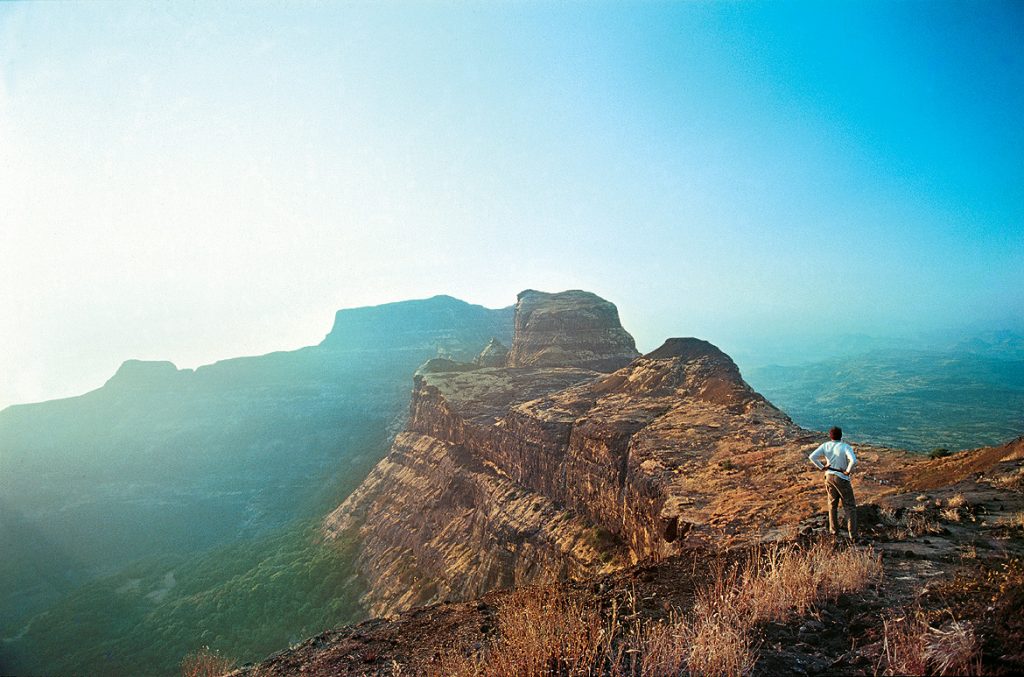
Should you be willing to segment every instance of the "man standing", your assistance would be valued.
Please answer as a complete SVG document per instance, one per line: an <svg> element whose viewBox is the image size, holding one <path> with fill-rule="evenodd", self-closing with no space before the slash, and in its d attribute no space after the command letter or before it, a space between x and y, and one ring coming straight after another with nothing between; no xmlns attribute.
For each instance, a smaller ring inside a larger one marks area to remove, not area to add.
<svg viewBox="0 0 1024 677"><path fill-rule="evenodd" d="M832 427L829 432L830 440L819 446L808 458L820 470L824 470L829 512L829 529L833 536L838 535L837 522L837 510L840 500L842 501L848 527L850 539L857 540L857 525L856 504L849 475L857 463L853 448L842 440L842 430L838 427Z"/></svg>

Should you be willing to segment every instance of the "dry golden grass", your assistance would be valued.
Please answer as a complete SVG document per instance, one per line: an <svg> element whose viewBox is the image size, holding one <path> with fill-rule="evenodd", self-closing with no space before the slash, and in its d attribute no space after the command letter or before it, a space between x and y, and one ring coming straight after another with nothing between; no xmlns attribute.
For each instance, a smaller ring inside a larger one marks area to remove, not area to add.
<svg viewBox="0 0 1024 677"><path fill-rule="evenodd" d="M1014 528L1019 528L1024 529L1024 511L1019 511L1015 513L999 520L1002 525Z"/></svg>
<svg viewBox="0 0 1024 677"><path fill-rule="evenodd" d="M485 655L448 655L436 674L457 677L484 675L499 677L530 677L554 674L588 674L599 669L617 653L611 642L623 631L617 610L612 610L608 619L603 618L599 610L567 595L554 586L523 588L502 607L498 623L499 639Z"/></svg>
<svg viewBox="0 0 1024 677"><path fill-rule="evenodd" d="M685 665L692 674L709 675L745 675L751 672L756 661L756 646L749 632L750 627L731 610L725 610L710 617L695 617L693 621L683 623L680 627L683 642L676 652L680 654L679 662Z"/></svg>
<svg viewBox="0 0 1024 677"><path fill-rule="evenodd" d="M786 619L809 611L818 600L861 589L882 574L881 561L875 553L822 544L803 549L792 546L770 546L754 553L745 563L723 566L713 573L710 582L696 593L693 608L686 615L672 614L668 620L642 624L634 608L611 608L602 614L597 608L571 599L554 587L521 591L500 611L498 636L480 655L451 654L442 663L437 674L461 676L493 675L497 677L558 675L656 676L687 672L705 675L744 675L753 670L758 647L754 639L754 626L766 621Z"/></svg>
<svg viewBox="0 0 1024 677"><path fill-rule="evenodd" d="M942 533L943 527L929 513L925 505L920 503L907 510L900 516L896 529L896 536L901 539L914 538L925 535Z"/></svg>
<svg viewBox="0 0 1024 677"><path fill-rule="evenodd" d="M710 585L697 596L690 620L682 625L687 648L687 665L694 674L746 675L753 668L757 647L751 639L753 626L766 621L783 621L791 616L806 614L817 600L860 589L881 575L882 567L877 555L853 549L837 550L827 545L817 545L805 550L788 547L769 547L743 567L718 574Z"/></svg>
<svg viewBox="0 0 1024 677"><path fill-rule="evenodd" d="M211 650L207 645L200 649L185 656L181 664L181 671L182 677L218 677L230 671L235 666L235 661L220 655L219 652Z"/></svg>
<svg viewBox="0 0 1024 677"><path fill-rule="evenodd" d="M680 650L687 638L679 618L673 614L668 621L661 621L650 623L644 627L639 649L642 657L641 677L658 677L664 675L679 675L686 669L686 654Z"/></svg>
<svg viewBox="0 0 1024 677"><path fill-rule="evenodd" d="M883 621L883 649L876 674L889 675L924 675L927 667L925 656L925 638L928 626L923 616L919 613L915 615L888 619Z"/></svg>
<svg viewBox="0 0 1024 677"><path fill-rule="evenodd" d="M884 621L883 650L877 672L884 675L921 675L925 674L942 675L979 674L981 670L981 644L970 623L952 620L939 628L932 628L919 610L915 614Z"/></svg>
<svg viewBox="0 0 1024 677"><path fill-rule="evenodd" d="M925 657L934 674L946 675L979 674L981 670L980 657L980 642L970 623L953 620L941 628L930 628L925 643Z"/></svg>
<svg viewBox="0 0 1024 677"><path fill-rule="evenodd" d="M961 514L959 510L955 507L945 508L946 509L941 510L940 515L944 520L952 522L961 522Z"/></svg>
<svg viewBox="0 0 1024 677"><path fill-rule="evenodd" d="M1006 475L995 478L991 483L1002 488L1018 491L1024 491L1024 467L1020 467L1013 472Z"/></svg>
<svg viewBox="0 0 1024 677"><path fill-rule="evenodd" d="M966 500L965 496L961 493L957 493L948 499L946 502L947 507L952 508L958 508L962 507L966 505Z"/></svg>

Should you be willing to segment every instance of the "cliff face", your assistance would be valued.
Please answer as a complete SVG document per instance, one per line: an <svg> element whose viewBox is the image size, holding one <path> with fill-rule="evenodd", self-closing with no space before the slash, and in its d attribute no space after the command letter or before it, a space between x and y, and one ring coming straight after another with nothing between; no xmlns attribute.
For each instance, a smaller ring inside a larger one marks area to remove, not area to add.
<svg viewBox="0 0 1024 677"><path fill-rule="evenodd" d="M585 292L554 294L523 292L516 307L515 333L507 367L484 368L435 359L415 375L410 425L363 485L324 521L326 535L354 534L361 544L358 567L368 589L364 601L371 613L382 615L427 602L473 598L492 588L533 581L545 575L584 576L644 558L672 554L683 540L754 540L818 511L821 477L807 470L806 454L822 440L800 428L745 383L732 360L711 344L697 339L671 339L650 354L632 360L633 340L619 324L614 305ZM881 491L897 453L882 467L878 450L859 450L874 474L859 481L860 494L868 497Z"/></svg>

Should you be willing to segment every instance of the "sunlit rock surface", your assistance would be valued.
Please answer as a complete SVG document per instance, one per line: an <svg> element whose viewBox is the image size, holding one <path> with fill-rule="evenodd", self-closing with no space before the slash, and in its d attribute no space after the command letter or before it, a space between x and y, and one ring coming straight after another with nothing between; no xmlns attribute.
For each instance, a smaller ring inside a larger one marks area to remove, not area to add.
<svg viewBox="0 0 1024 677"><path fill-rule="evenodd" d="M573 290L552 294L531 290L520 292L515 309L515 327L513 341L508 361L509 367L546 367L569 366L582 367L603 371L611 371L626 364L638 355L632 336L621 327L616 307L611 303L589 292Z"/></svg>

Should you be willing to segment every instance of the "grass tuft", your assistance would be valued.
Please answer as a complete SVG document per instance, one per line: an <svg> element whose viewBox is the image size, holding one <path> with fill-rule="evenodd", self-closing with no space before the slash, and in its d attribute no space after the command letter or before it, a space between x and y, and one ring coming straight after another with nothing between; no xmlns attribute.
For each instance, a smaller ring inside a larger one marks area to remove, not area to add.
<svg viewBox="0 0 1024 677"><path fill-rule="evenodd" d="M203 646L200 650L187 654L181 664L181 671L182 677L218 677L230 671L235 666L235 660L224 657L217 651L212 650L207 646Z"/></svg>
<svg viewBox="0 0 1024 677"><path fill-rule="evenodd" d="M957 493L948 499L946 503L947 507L952 508L958 508L962 507L966 505L966 500L965 496L961 493Z"/></svg>
<svg viewBox="0 0 1024 677"><path fill-rule="evenodd" d="M1004 517L999 520L1000 524L1013 528L1017 528L1024 529L1024 511L1019 511L1011 515Z"/></svg>
<svg viewBox="0 0 1024 677"><path fill-rule="evenodd" d="M954 507L951 507L940 510L940 515L942 519L951 522L961 522L961 515L960 510Z"/></svg>
<svg viewBox="0 0 1024 677"><path fill-rule="evenodd" d="M1023 466L1010 473L1005 475L999 476L992 480L992 484L1002 488L1008 489L1020 492L1024 490L1024 466Z"/></svg>
<svg viewBox="0 0 1024 677"><path fill-rule="evenodd" d="M931 628L921 610L911 615L888 619L883 622L883 650L878 672L884 675L921 675L925 674L942 675L979 674L981 669L981 644L970 622L953 620L938 628Z"/></svg>
<svg viewBox="0 0 1024 677"><path fill-rule="evenodd" d="M939 675L979 674L981 670L980 657L980 643L970 622L953 620L942 628L929 628L928 635L925 641L925 658L933 673Z"/></svg>

